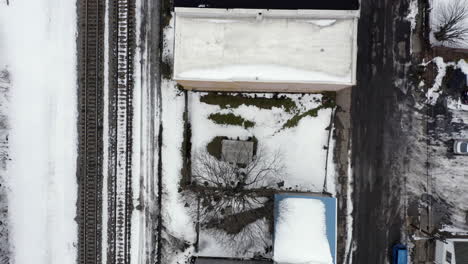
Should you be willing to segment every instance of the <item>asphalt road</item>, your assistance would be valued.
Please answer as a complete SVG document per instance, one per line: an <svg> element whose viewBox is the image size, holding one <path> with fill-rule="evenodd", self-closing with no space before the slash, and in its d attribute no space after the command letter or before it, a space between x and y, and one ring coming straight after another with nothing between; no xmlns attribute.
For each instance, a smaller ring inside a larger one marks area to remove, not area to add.
<svg viewBox="0 0 468 264"><path fill-rule="evenodd" d="M359 23L358 46L358 60L357 87L353 88L352 101L352 132L354 191L353 195L354 203L353 243L357 247L352 256L352 263L366 264L385 264L390 258L391 246L401 240L401 231L404 221L404 200L402 196L404 189L404 178L402 174L406 160L402 152L406 143L405 135L400 126L402 115L399 105L405 97L405 91L409 85L407 75L408 69L406 64L410 59L410 23L404 19L408 11L408 0L361 0L361 17Z"/></svg>

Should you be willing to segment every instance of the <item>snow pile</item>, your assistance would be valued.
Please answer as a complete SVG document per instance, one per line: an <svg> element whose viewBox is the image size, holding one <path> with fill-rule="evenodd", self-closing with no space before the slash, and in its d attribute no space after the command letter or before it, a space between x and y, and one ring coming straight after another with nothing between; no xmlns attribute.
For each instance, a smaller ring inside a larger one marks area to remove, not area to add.
<svg viewBox="0 0 468 264"><path fill-rule="evenodd" d="M274 260L279 263L302 264L332 264L333 261L329 244L326 234L326 227L325 206L322 201L314 199L300 198L284 198L279 203L279 209L277 222L275 227L274 246Z"/></svg>
<svg viewBox="0 0 468 264"><path fill-rule="evenodd" d="M411 29L414 30L416 26L416 16L417 16L419 11L418 8L418 1L416 0L412 0L410 3L409 8L409 12L407 16L406 15L406 20L408 20L411 24Z"/></svg>
<svg viewBox="0 0 468 264"><path fill-rule="evenodd" d="M460 97L456 98L448 97L447 100L447 105L449 109L456 110L463 110L467 111L468 110L468 106L464 104L462 104ZM456 63L450 62L445 64L448 66L452 66L456 69L460 69L463 73L465 73L467 80L467 84L468 82L468 64L462 59Z"/></svg>
<svg viewBox="0 0 468 264"><path fill-rule="evenodd" d="M244 140L255 137L260 145L266 153L280 152L285 167L284 188L290 187L297 190L318 192L322 192L325 178L325 170L327 159L327 149L329 132L328 128L330 124L332 112L331 108L317 109L317 116L305 116L293 127L287 128L283 127L286 122L296 115L280 107L273 107L269 109L260 108L254 105L243 104L237 107L228 107L224 109L220 106L205 103L200 100L207 93L190 93L190 115L192 131L192 153L205 149L209 142L218 136ZM293 100L301 113L319 107L322 95L316 94L299 95L295 94L279 94ZM253 127L248 128L233 125L217 124L208 118L212 113L227 114L233 114L255 123ZM327 184L328 191L334 193L334 179L328 179ZM247 94L243 96L267 97L272 96L267 94ZM330 166L330 175L332 175L333 166ZM330 151L330 155L334 152Z"/></svg>
<svg viewBox="0 0 468 264"><path fill-rule="evenodd" d="M20 264L59 264L76 262L77 225L74 219L76 215L76 160L77 156L76 109L77 102L76 49L76 3L72 1L50 0L22 1L9 1L9 7L4 1L0 1L0 56L8 66L11 79L11 104L9 116L11 123L10 147L12 160L8 169L9 186L10 240L12 251L11 263Z"/></svg>
<svg viewBox="0 0 468 264"><path fill-rule="evenodd" d="M467 77L467 84L468 82L468 63L464 61L466 60L461 59L457 64L457 68L459 68Z"/></svg>
<svg viewBox="0 0 468 264"><path fill-rule="evenodd" d="M285 81L296 80L307 82L320 82L343 83L349 82L351 75L349 71L345 76L332 75L326 73L303 70L277 65L230 65L213 68L197 69L179 73L178 78L185 79L193 79L197 80L202 79L225 81L227 80L236 81L276 81L281 80Z"/></svg>
<svg viewBox="0 0 468 264"><path fill-rule="evenodd" d="M305 22L311 23L320 27L324 27L333 25L337 21L334 19L322 19L320 20L308 20Z"/></svg>
<svg viewBox="0 0 468 264"><path fill-rule="evenodd" d="M433 86L426 92L427 101L429 104L434 105L437 101L438 97L439 97L441 92L440 87L444 78L445 77L447 64L444 61L442 57L436 57L431 61L434 62L437 66L437 75L434 81L434 82Z"/></svg>

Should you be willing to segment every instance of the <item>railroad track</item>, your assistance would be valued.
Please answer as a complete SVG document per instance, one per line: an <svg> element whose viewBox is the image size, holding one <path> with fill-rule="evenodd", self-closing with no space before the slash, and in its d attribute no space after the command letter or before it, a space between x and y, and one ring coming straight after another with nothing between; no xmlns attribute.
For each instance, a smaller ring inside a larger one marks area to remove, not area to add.
<svg viewBox="0 0 468 264"><path fill-rule="evenodd" d="M77 176L78 180L78 212L77 216L79 233L78 250L78 263L83 264L101 263L101 239L102 199L102 162L103 144L102 140L103 110L103 65L104 23L104 15L105 7L104 0L80 0L78 5L79 27L78 47L79 93L78 105L79 113L78 126L79 146Z"/></svg>
<svg viewBox="0 0 468 264"><path fill-rule="evenodd" d="M102 210L108 210L107 229L108 238L107 245L107 264L122 264L130 262L131 213L133 209L131 184L132 160L132 124L133 112L132 108L133 92L133 65L135 14L135 0L108 0L109 20L109 131L109 154L108 175L103 175L103 134L104 76L104 55L105 50L104 35L104 29L106 6L106 0L80 0L78 5L79 23L78 53L79 63L79 147L77 175L78 179L78 222L79 226L78 259L79 264L102 264ZM108 208L102 208L103 177L108 177Z"/></svg>
<svg viewBox="0 0 468 264"><path fill-rule="evenodd" d="M109 248L107 262L119 264L130 263L131 214L133 209L131 184L132 180L132 147L133 89L134 85L133 78L133 59L135 47L135 0L110 0L109 12L110 28L109 42L111 54L109 58L110 71L109 90L110 107L109 111L110 119L110 148L109 152L110 162L109 167L108 210L109 214L108 225Z"/></svg>

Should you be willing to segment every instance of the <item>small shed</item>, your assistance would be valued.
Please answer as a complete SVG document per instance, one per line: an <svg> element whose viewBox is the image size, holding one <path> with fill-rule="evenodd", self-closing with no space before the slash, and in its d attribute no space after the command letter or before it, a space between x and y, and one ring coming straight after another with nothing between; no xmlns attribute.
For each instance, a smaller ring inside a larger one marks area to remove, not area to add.
<svg viewBox="0 0 468 264"><path fill-rule="evenodd" d="M304 195L279 194L275 196L275 224L274 241L273 258L276 263L280 264L284 263L293 264L307 263L336 264L336 241L337 207L336 198L328 197L320 197Z"/></svg>
<svg viewBox="0 0 468 264"><path fill-rule="evenodd" d="M228 162L238 164L243 164L245 165L251 162L252 160L254 149L254 141L249 141L233 140L224 139L222 142L222 159Z"/></svg>

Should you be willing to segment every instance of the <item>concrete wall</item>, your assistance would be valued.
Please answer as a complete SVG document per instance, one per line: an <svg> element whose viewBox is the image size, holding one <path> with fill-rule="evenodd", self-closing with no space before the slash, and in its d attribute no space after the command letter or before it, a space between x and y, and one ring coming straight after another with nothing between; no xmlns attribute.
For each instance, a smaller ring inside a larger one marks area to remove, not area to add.
<svg viewBox="0 0 468 264"><path fill-rule="evenodd" d="M175 33L174 79L189 89L208 90L284 91L316 91L341 89L355 84L357 11L315 10L304 11L292 10L235 10L184 8L176 8ZM271 83L281 84L275 86Z"/></svg>

